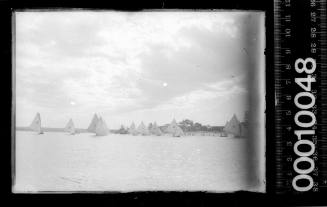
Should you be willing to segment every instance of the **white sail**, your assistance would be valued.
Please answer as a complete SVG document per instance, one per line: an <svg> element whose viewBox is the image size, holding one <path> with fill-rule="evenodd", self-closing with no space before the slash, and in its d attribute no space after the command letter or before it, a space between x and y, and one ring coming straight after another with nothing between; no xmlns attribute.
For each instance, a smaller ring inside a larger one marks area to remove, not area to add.
<svg viewBox="0 0 327 207"><path fill-rule="evenodd" d="M159 136L163 134L159 127L157 125L155 121L153 125L152 126L152 127L150 131L152 135L153 134Z"/></svg>
<svg viewBox="0 0 327 207"><path fill-rule="evenodd" d="M95 132L97 124L97 123L99 120L98 116L96 115L98 114L94 114L94 115L90 124L87 130L87 131L91 132Z"/></svg>
<svg viewBox="0 0 327 207"><path fill-rule="evenodd" d="M39 134L43 134L43 131L41 127L41 120L40 113L37 113L35 117L30 126L30 129L37 132Z"/></svg>
<svg viewBox="0 0 327 207"><path fill-rule="evenodd" d="M184 134L183 130L178 126L175 119L173 119L173 120L169 126L168 125L167 131L171 134L173 135L171 136L178 137L183 136Z"/></svg>
<svg viewBox="0 0 327 207"><path fill-rule="evenodd" d="M235 114L234 114L230 121L228 122L227 123L224 129L225 132L229 134L231 134L237 137L240 136L241 136L241 124L239 120L237 118Z"/></svg>
<svg viewBox="0 0 327 207"><path fill-rule="evenodd" d="M138 133L144 136L147 135L151 134L150 133L146 126L145 126L143 122L141 122L141 123L138 127L137 129Z"/></svg>
<svg viewBox="0 0 327 207"><path fill-rule="evenodd" d="M138 134L138 130L137 132L134 122L133 121L128 131L130 135L131 134L134 135L134 136Z"/></svg>
<svg viewBox="0 0 327 207"><path fill-rule="evenodd" d="M76 132L73 121L71 120L73 119L70 119L66 126L64 130L67 132L69 132L71 134L75 134Z"/></svg>
<svg viewBox="0 0 327 207"><path fill-rule="evenodd" d="M173 118L173 120L169 125L167 128L167 132L172 134L173 132L174 134L174 127L172 127L177 125L175 118L174 120Z"/></svg>
<svg viewBox="0 0 327 207"><path fill-rule="evenodd" d="M100 117L96 125L95 132L97 136L104 136L108 134L109 132L109 130L104 120Z"/></svg>

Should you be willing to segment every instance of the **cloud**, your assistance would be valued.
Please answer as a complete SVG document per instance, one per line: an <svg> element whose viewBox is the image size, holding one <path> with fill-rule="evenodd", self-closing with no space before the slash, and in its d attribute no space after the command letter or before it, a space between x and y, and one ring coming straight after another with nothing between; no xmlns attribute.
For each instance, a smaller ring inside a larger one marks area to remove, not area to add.
<svg viewBox="0 0 327 207"><path fill-rule="evenodd" d="M181 46L177 49L171 45L161 44L148 44L148 49L138 57L141 59L142 75L147 79L142 79L137 82L138 87L143 91L153 105L161 103L151 100L165 101L204 87L208 84L219 81L223 81L232 77L243 76L247 75L246 68L242 67L241 64L246 64L246 57L239 45L241 40L236 38L228 32L219 30L211 30L198 25L198 27L184 27L177 31L176 36L188 41L188 45ZM163 82L167 83L169 87L162 87ZM236 27L234 32L239 32Z"/></svg>
<svg viewBox="0 0 327 207"><path fill-rule="evenodd" d="M98 33L101 28L101 24L95 23L98 18L92 13L77 13L48 12L43 13L41 12L22 12L17 14L18 20L16 26L16 39L17 43L22 45L27 44L28 46L37 45L40 54L46 57L52 58L53 55L59 55L62 57L79 57L87 55L91 53L93 49L95 49L103 43L104 39L99 36Z"/></svg>
<svg viewBox="0 0 327 207"><path fill-rule="evenodd" d="M235 96L243 97L247 92L247 86L248 66L252 64L254 59L252 52L258 50L252 37L257 37L254 31L245 30L244 24L250 24L256 21L245 12L148 12L141 13L102 12L17 12L16 17L16 91L17 107L22 114L29 104L29 110L49 112L53 117L58 116L54 111L85 118L85 114L102 113L121 120L129 114L137 116L141 113L150 112L161 113L164 120L164 110L175 110L176 114L185 115L187 107L210 108L214 109L214 102L227 104ZM61 123L60 117L53 119L53 123ZM252 40L251 45L247 46L248 39ZM249 34L251 38L244 39Z"/></svg>

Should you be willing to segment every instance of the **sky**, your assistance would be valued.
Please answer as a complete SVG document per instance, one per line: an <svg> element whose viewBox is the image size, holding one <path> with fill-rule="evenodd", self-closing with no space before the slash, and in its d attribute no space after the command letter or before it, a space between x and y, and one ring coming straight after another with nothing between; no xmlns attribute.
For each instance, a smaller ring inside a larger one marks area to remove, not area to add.
<svg viewBox="0 0 327 207"><path fill-rule="evenodd" d="M128 127L133 120L137 125L142 121L146 124L156 121L159 125L170 123L174 117L178 122L184 119L211 125L223 125L235 113L240 120L244 120L244 113L249 107L248 97L250 92L248 84L251 79L248 74L252 70L264 70L257 59L263 55L263 40L264 14L259 12L227 12L223 11L199 12L190 11L112 12L86 11L62 12L32 12L16 12L14 40L15 48L15 66L13 70L15 79L15 92L16 126L29 126L37 112L41 113L42 125L46 127L64 127L71 117L77 128L87 128L95 112L103 117L109 128L117 128L122 124Z"/></svg>

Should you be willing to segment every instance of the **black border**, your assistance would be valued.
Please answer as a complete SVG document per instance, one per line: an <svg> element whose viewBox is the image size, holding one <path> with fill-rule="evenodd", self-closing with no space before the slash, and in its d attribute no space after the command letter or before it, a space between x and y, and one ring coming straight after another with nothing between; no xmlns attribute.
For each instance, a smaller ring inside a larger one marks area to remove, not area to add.
<svg viewBox="0 0 327 207"><path fill-rule="evenodd" d="M207 206L211 205L220 206L280 206L303 205L318 205L327 204L327 202L322 200L322 195L312 196L297 196L275 195L273 186L274 180L274 151L272 146L274 146L274 85L273 56L274 52L273 47L273 0L235 0L213 1L209 2L203 1L187 1L182 3L178 3L166 0L157 1L153 0L149 2L141 1L119 1L113 2L109 1L53 0L40 0L18 1L0 0L0 18L2 30L0 39L2 63L1 71L2 79L1 83L3 88L7 89L3 94L6 98L2 99L2 108L6 108L1 125L6 127L1 131L6 131L5 135L1 140L1 152L6 154L0 158L5 158L1 165L6 167L5 174L2 184L5 188L2 194L12 204L19 202L25 205L29 203L34 205L38 202L43 205L54 204L54 205L70 201L77 204L89 204L93 205L102 202L106 205L112 206L119 205L144 206L168 206L172 205L181 206ZM226 9L249 10L257 10L266 12L266 48L265 52L266 58L266 154L267 161L266 170L267 194L245 192L227 193L221 194L198 192L199 193L183 192L144 192L117 194L113 193L95 194L11 194L11 187L11 106L12 94L11 90L12 78L11 69L12 65L11 56L12 51L11 44L11 33L12 29L11 18L12 11L18 9L46 9L48 8L52 9L74 8L103 9L133 11L137 11L145 9Z"/></svg>

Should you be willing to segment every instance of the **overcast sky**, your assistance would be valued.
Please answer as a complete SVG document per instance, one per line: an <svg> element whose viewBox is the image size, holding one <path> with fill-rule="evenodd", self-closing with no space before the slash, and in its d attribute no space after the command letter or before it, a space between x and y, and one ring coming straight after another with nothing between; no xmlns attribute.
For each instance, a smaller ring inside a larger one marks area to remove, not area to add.
<svg viewBox="0 0 327 207"><path fill-rule="evenodd" d="M264 20L262 13L235 12L142 12L134 13L112 12L87 12L16 12L16 125L21 126L28 126L38 111L41 115L43 126L54 127L63 127L72 117L76 127L86 128L95 112L99 114L105 119L109 128L117 128L120 124L129 125L133 121L137 124L141 121L147 123L155 121L159 124L169 123L174 117L178 121L188 118L204 124L223 125L235 113L242 121L248 106L247 99L249 92L247 87L248 79L248 71L254 68L259 70L258 54L263 55L262 41L264 37L262 32Z"/></svg>

